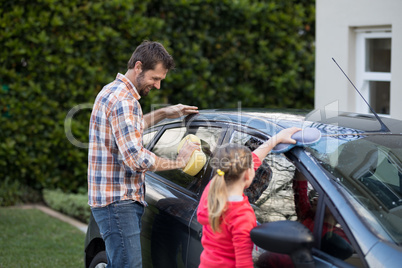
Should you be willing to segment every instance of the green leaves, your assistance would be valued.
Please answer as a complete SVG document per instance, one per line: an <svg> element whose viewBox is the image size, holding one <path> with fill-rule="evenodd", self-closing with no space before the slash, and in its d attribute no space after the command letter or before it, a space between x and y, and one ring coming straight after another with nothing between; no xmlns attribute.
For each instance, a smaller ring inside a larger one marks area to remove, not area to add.
<svg viewBox="0 0 402 268"><path fill-rule="evenodd" d="M64 122L68 112L78 104L93 102L100 89L114 78L117 72L124 72L125 66L134 48L143 40L149 38L147 35L160 30L159 19L143 17L147 1L111 1L95 3L91 1L21 1L2 1L0 6L1 12L0 57L1 61L0 70L0 177L26 185L36 190L58 188L68 191L75 191L86 186L87 158L87 150L79 148L70 143L64 131ZM82 142L87 143L90 108L76 113L71 124L74 137ZM146 28L145 34L137 33L138 28ZM144 27L149 22L150 28Z"/></svg>
<svg viewBox="0 0 402 268"><path fill-rule="evenodd" d="M236 1L172 1L152 1L153 5L149 12L152 16L165 18L165 32L157 36L172 36L170 46L177 64L177 70L163 86L163 91L157 94L163 99L167 99L171 103L189 101L200 108L235 107L240 100L245 107L291 108L296 107L313 108L313 87L304 81L314 81L314 59L310 56L314 55L314 32L305 30L314 28L314 3L302 3L298 1L272 1L266 2L246 0Z"/></svg>
<svg viewBox="0 0 402 268"><path fill-rule="evenodd" d="M314 53L314 2L297 0L287 1L277 0L265 1L249 0L223 1L201 0L118 0L98 2L86 0L26 0L18 1L4 0L0 5L0 100L0 177L26 185L34 189L55 188L75 192L87 185L87 150L74 146L67 138L64 128L65 117L73 107L85 103L93 103L97 94L104 85L112 81L118 72L125 73L127 62L136 46L146 39L160 41L173 56L176 62L176 69L169 73L160 90L152 90L148 97L140 99L144 112L150 111L152 105L184 103L198 106L203 109L212 108L236 108L241 101L242 107L293 108L309 108L313 107ZM76 114L71 122L71 134L82 143L87 143L90 109L85 109Z"/></svg>

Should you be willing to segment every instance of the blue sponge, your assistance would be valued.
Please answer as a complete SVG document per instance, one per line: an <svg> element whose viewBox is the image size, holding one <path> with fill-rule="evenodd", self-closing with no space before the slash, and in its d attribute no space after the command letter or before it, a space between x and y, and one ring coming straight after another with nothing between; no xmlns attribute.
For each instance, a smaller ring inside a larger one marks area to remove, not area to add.
<svg viewBox="0 0 402 268"><path fill-rule="evenodd" d="M292 139L296 140L296 144L292 144L282 143L276 145L271 151L273 153L282 153L288 151L294 147L295 146L303 146L301 147L312 145L316 143L320 140L321 136L321 132L318 129L314 128L305 128L300 131L298 131L292 135Z"/></svg>

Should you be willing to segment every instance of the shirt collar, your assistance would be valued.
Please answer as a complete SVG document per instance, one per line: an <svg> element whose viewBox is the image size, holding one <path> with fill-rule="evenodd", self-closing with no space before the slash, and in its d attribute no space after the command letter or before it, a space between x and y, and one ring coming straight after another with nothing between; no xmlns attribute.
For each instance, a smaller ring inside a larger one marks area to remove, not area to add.
<svg viewBox="0 0 402 268"><path fill-rule="evenodd" d="M128 89L133 96L135 97L138 101L141 97L133 84L126 76L120 73L118 73L116 77L116 79L118 79L125 83Z"/></svg>

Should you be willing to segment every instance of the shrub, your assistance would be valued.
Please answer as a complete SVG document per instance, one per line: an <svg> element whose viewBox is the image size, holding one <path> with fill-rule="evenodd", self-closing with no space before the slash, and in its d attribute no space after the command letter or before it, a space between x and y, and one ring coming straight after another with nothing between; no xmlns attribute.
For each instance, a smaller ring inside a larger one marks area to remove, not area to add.
<svg viewBox="0 0 402 268"><path fill-rule="evenodd" d="M88 205L88 198L87 194L77 194L65 193L59 189L55 190L43 190L43 197L46 204L51 208L62 213L77 219L88 224L90 215L90 208Z"/></svg>
<svg viewBox="0 0 402 268"><path fill-rule="evenodd" d="M10 178L6 178L6 179L0 182L0 206L8 206L23 203L37 203L43 201L39 191L35 190L30 187L23 185L17 180L11 180Z"/></svg>
<svg viewBox="0 0 402 268"><path fill-rule="evenodd" d="M60 189L67 192L76 192L87 184L87 150L78 147L67 139L65 127L80 142L85 143L88 139L88 128L91 104L103 86L113 80L117 72L125 73L127 62L136 46L145 39L160 41L175 58L177 69L169 74L163 84L163 90L152 90L148 97L141 100L144 112L150 111L154 104L183 103L196 105L200 108L235 108L240 100L242 107L293 108L313 108L314 48L314 1L300 0L285 1L279 0L264 1L252 0L231 1L191 0L184 1L168 0L117 0L109 1L69 0L32 0L16 1L6 0L0 2L0 47L0 166L0 178L9 182L15 181L36 191L44 189ZM71 120L65 120L69 111L81 104L88 104L88 109L80 109Z"/></svg>
<svg viewBox="0 0 402 268"><path fill-rule="evenodd" d="M262 1L233 1L229 0L217 1L186 1L165 0L161 1L151 1L149 11L152 16L161 18L165 20L164 32L177 63L177 71L167 76L164 90L157 92L171 103L181 102L194 104L202 108L236 108L240 100L243 107L292 108L312 108L314 95L314 18L315 14L314 1L284 1L280 0Z"/></svg>
<svg viewBox="0 0 402 268"><path fill-rule="evenodd" d="M87 150L74 146L66 137L64 122L70 109L80 104L92 102L102 86L112 80L118 71L123 71L134 45L139 43L153 32L160 29L158 20L142 16L148 1L107 1L100 3L90 1L68 0L63 1L40 0L36 1L1 1L1 9L0 59L1 63L0 72L0 109L1 113L0 118L0 177L12 181L17 180L23 185L27 185L38 190L45 188L58 188L68 191L76 191L86 185L87 159ZM88 140L88 127L90 108L77 113L71 125L72 133L77 140L84 142Z"/></svg>

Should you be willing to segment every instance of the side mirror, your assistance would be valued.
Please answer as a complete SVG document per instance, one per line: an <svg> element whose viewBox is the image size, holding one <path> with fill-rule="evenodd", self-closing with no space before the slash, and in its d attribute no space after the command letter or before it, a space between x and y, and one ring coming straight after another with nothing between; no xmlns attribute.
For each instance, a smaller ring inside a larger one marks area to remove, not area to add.
<svg viewBox="0 0 402 268"><path fill-rule="evenodd" d="M315 267L311 251L314 241L313 236L309 229L299 222L291 221L277 221L275 222L265 223L254 228L250 231L251 240L259 247L272 252L290 255L295 267Z"/></svg>

